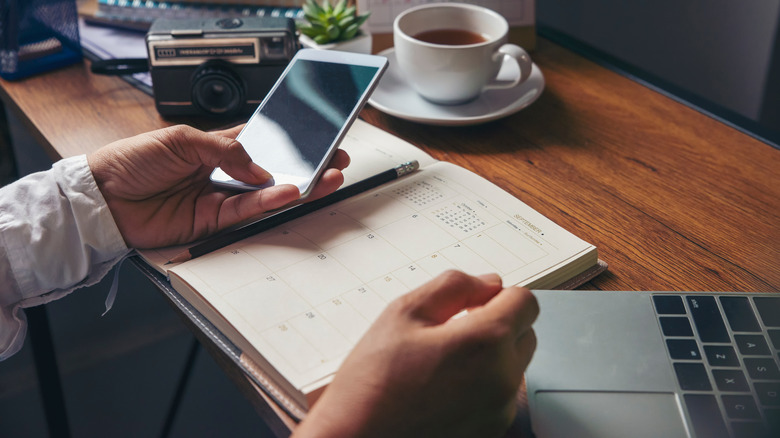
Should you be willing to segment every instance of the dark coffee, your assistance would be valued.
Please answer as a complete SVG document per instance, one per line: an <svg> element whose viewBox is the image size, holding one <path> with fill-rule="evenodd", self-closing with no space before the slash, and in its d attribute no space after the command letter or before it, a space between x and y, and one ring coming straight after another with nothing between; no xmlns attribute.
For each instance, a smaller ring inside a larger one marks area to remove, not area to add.
<svg viewBox="0 0 780 438"><path fill-rule="evenodd" d="M488 40L481 34L466 30L456 29L438 29L436 30L425 31L414 35L414 38L424 42L442 45L467 45L481 43Z"/></svg>

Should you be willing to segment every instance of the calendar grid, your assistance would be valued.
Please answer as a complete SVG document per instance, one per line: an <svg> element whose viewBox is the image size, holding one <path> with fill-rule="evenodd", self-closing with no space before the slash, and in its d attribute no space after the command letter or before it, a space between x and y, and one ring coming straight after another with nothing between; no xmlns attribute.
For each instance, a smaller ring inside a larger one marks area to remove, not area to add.
<svg viewBox="0 0 780 438"><path fill-rule="evenodd" d="M473 274L492 272L506 274L533 261L514 256L501 240L512 240L509 233L518 233L484 207L486 203L464 187L443 177L428 176L407 181L401 181L377 193L346 201L233 245L203 259L202 264L214 265L217 258L227 258L230 269L243 272L232 284L226 285L223 271L198 270L193 273L214 290L221 288L224 303L250 327L253 335L261 338L291 367L301 374L341 361L372 321L390 301L425 282L446 269L471 269ZM254 294L256 306L266 306L264 313L246 307L248 293ZM303 279L299 272L309 272L311 280ZM539 249L537 258L545 257L547 253ZM381 260L374 260L371 254L381 254ZM310 357L316 360L300 361L300 357ZM377 205L384 209L379 215L376 211ZM514 242L528 239L515 236Z"/></svg>
<svg viewBox="0 0 780 438"><path fill-rule="evenodd" d="M352 165L345 170L345 184L352 184L414 158L421 164L418 171L386 185L309 214L224 248L169 267L166 262L183 250L179 247L142 251L143 258L169 277L172 286L245 354L290 390L305 396L327 384L347 354L390 301L447 269L459 269L471 274L499 272L505 285L524 285L539 288L553 288L598 264L596 247L571 234L506 191L477 174L454 164L435 160L421 150L363 122L357 121L341 145L352 157Z"/></svg>

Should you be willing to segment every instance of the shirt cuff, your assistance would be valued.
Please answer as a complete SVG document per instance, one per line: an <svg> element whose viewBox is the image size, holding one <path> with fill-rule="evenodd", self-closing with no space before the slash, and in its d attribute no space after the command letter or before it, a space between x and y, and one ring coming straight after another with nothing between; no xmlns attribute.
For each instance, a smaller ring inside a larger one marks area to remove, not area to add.
<svg viewBox="0 0 780 438"><path fill-rule="evenodd" d="M129 251L90 170L84 155L57 161L51 170L29 175L0 190L0 274L1 280L0 292L0 360L21 348L27 324L21 308L43 304L59 298L79 287L95 284Z"/></svg>

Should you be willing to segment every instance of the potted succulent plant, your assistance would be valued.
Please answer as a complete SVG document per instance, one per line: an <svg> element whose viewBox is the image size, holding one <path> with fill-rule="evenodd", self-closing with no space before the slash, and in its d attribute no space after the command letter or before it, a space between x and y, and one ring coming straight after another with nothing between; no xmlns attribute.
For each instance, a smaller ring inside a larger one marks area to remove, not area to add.
<svg viewBox="0 0 780 438"><path fill-rule="evenodd" d="M306 22L298 23L299 37L302 46L320 49L329 49L363 53L371 53L371 34L361 27L371 13L358 14L354 5L348 5L348 0L339 0L335 5L331 5L330 0L323 0L321 5L315 0L307 0L302 6Z"/></svg>

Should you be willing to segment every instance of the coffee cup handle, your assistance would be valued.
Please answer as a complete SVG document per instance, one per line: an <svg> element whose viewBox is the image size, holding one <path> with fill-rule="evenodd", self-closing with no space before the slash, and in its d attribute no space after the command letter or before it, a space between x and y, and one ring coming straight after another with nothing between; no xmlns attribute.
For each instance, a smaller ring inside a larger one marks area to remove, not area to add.
<svg viewBox="0 0 780 438"><path fill-rule="evenodd" d="M494 53L494 58L502 59L507 56L511 57L516 61L520 71L520 75L513 80L509 81L495 79L484 87L486 89L497 89L512 88L527 80L531 73L533 63L527 52L522 48L513 44L504 44Z"/></svg>

